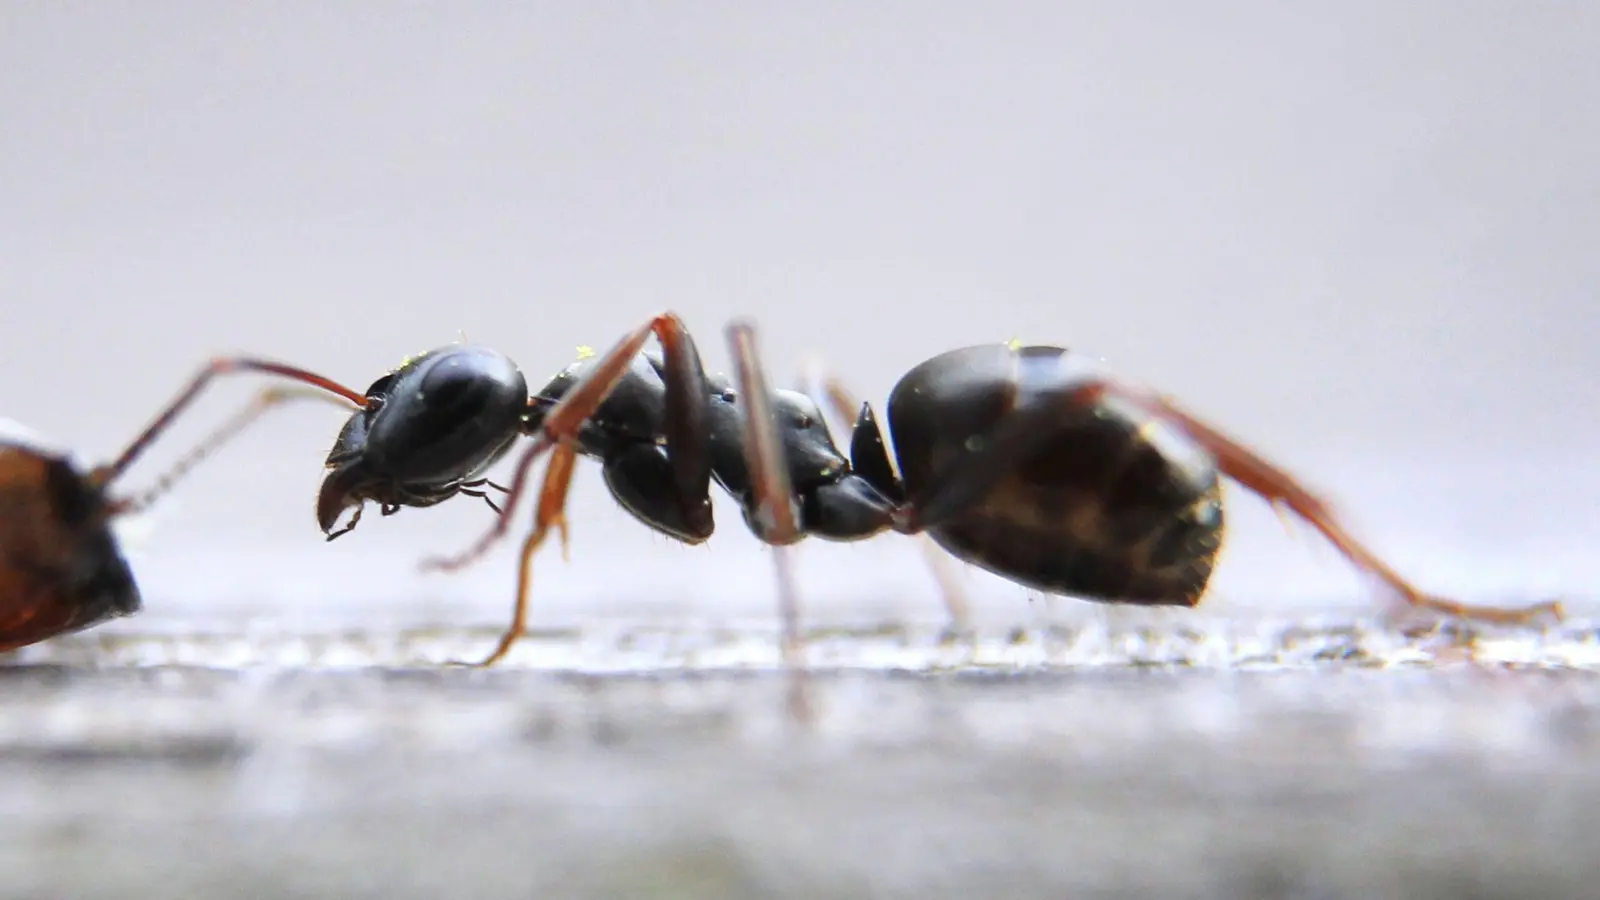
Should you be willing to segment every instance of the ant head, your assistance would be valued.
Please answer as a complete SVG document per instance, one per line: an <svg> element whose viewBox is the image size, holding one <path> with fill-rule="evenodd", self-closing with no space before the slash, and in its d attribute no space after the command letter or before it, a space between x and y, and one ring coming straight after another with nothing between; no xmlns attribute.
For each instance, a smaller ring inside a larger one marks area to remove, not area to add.
<svg viewBox="0 0 1600 900"><path fill-rule="evenodd" d="M409 506L431 505L454 494L460 482L474 477L497 461L521 432L528 399L525 377L510 358L481 346L451 344L406 360L399 368L373 382L366 392L367 405L348 418L325 462L328 472L319 491L318 521L325 532L330 531L342 511L369 499L390 505Z"/></svg>

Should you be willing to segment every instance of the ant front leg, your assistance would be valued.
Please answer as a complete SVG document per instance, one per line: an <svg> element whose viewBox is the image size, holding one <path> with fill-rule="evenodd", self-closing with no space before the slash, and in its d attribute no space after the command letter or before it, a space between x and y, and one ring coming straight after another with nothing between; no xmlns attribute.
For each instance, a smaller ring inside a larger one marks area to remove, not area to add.
<svg viewBox="0 0 1600 900"><path fill-rule="evenodd" d="M849 424L855 416L851 432L851 461L854 468L895 503L904 503L904 498L899 479L890 462L890 455L870 405L862 403L839 379L819 364L812 364L805 379L818 386L837 417ZM925 532L914 536L937 583L951 621L950 634L955 635L971 635L970 614L964 591L957 580L948 556Z"/></svg>
<svg viewBox="0 0 1600 900"><path fill-rule="evenodd" d="M664 436L677 495L684 500L683 520L709 532L711 522L709 428L709 392L696 346L681 319L671 312L658 315L619 341L543 415L532 444L520 456L505 501L505 511L485 535L464 553L452 558L424 561L423 569L454 570L466 566L486 553L508 531L511 513L524 494L534 462L548 451L552 457L541 486L534 527L522 545L518 585L512 621L495 650L476 666L489 666L503 658L524 631L531 580L531 560L552 528L559 529L565 557L569 541L564 508L577 455L577 438L582 425L599 409L652 334L663 347L665 394Z"/></svg>
<svg viewBox="0 0 1600 900"><path fill-rule="evenodd" d="M788 466L773 410L770 391L755 343L753 324L735 320L726 330L736 367L742 406L745 412L744 453L749 474L753 506L751 520L761 539L773 547L784 635L784 654L791 672L790 713L802 721L811 719L812 706L808 697L799 618L798 594L787 548L802 539L797 502L788 473Z"/></svg>
<svg viewBox="0 0 1600 900"><path fill-rule="evenodd" d="M531 567L532 559L552 528L558 529L564 558L568 555L568 532L564 509L577 454L570 441L563 441L555 445L541 490L533 530L524 541L519 558L519 579L512 620L492 652L473 666L487 667L503 659L525 632L526 616L531 585ZM502 513L501 522L507 518Z"/></svg>

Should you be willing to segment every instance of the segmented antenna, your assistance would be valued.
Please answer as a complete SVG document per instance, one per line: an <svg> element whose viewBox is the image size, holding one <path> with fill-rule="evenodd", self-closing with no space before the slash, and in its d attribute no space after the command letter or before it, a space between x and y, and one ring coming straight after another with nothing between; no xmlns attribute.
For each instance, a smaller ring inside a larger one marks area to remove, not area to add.
<svg viewBox="0 0 1600 900"><path fill-rule="evenodd" d="M288 401L300 399L314 399L333 404L348 410L359 409L346 400L319 388L274 387L261 390L253 400L181 458L149 487L138 494L115 501L112 505L113 515L134 514L143 511L198 465L224 444L231 440L270 409Z"/></svg>

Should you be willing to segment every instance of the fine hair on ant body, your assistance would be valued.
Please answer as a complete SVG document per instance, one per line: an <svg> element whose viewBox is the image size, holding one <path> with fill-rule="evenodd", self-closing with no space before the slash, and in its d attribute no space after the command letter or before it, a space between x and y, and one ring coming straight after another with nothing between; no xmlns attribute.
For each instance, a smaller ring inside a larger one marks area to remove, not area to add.
<svg viewBox="0 0 1600 900"><path fill-rule="evenodd" d="M314 373L268 360L239 356L212 359L113 461L84 471L68 457L17 441L0 441L0 651L10 651L138 612L143 603L139 587L112 528L112 521L147 509L189 471L269 409L291 399L312 398L334 402L347 409L365 402L363 395ZM310 386L267 388L178 462L151 487L135 495L113 498L110 489L217 376L252 372L275 376Z"/></svg>
<svg viewBox="0 0 1600 900"><path fill-rule="evenodd" d="M1324 501L1272 463L1162 397L1088 372L1065 348L996 343L943 352L911 369L892 389L886 407L896 467L870 404L856 405L836 380L828 380L829 403L855 418L848 458L837 449L815 401L803 393L769 389L750 322L734 321L725 330L736 368L736 383L706 376L694 341L680 318L668 311L639 326L602 355L587 354L529 397L523 373L507 357L481 346L450 345L412 359L375 382L335 443L319 495L319 523L331 539L350 530L334 528L343 510L373 499L388 513L404 506L428 506L485 483L480 477L523 434L534 438L517 460L502 516L466 553L424 563L426 569L453 570L472 563L506 533L535 461L549 454L532 529L523 542L513 620L482 666L501 660L524 630L532 557L554 528L567 548L566 497L578 455L599 460L610 492L625 510L655 530L689 544L702 543L714 532L709 486L713 479L740 502L746 525L773 548L788 660L799 659L798 600L786 547L809 535L846 542L889 532L926 536L954 557L1036 590L1108 603L1195 607L1210 580L1225 528L1220 481L1223 475L1309 522L1346 557L1417 609L1510 624L1562 613L1556 602L1525 608L1474 607L1418 590L1345 529ZM653 335L662 355L640 355Z"/></svg>

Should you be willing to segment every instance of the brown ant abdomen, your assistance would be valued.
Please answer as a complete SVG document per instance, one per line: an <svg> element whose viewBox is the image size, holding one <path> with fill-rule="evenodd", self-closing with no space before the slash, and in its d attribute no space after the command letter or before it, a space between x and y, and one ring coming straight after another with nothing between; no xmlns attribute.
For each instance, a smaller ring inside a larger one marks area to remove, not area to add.
<svg viewBox="0 0 1600 900"><path fill-rule="evenodd" d="M889 401L889 421L908 495L914 501L940 467L961 457L1023 407L1059 406L1051 427L1055 433L960 515L927 529L934 541L958 559L1036 590L1102 602L1194 606L1204 593L1220 549L1225 520L1215 459L1173 426L1112 396L1085 407L1071 405L1068 395L1087 373L1065 349L994 344L951 351L915 368L897 386Z"/></svg>

